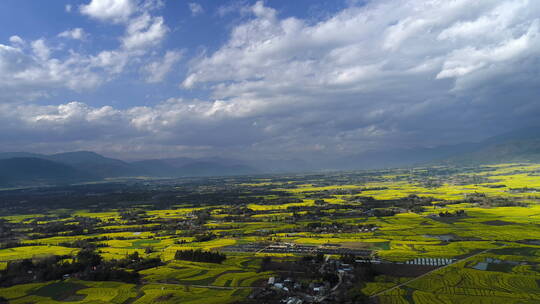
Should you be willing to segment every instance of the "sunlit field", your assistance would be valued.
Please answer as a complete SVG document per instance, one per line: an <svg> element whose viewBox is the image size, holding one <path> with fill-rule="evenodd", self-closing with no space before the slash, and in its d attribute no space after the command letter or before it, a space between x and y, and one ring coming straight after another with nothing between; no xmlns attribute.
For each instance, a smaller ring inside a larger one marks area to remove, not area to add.
<svg viewBox="0 0 540 304"><path fill-rule="evenodd" d="M141 278L135 283L84 280L70 276L58 280L44 281L30 276L26 282L0 288L0 296L14 303L229 303L245 300L253 291L266 287L266 280L280 273L261 269L262 258L289 259L299 258L306 253L264 251L265 247L274 244L285 244L315 248L337 248L369 251L369 258L382 264L404 265L420 261L450 261L433 268L427 275L402 276L390 273L379 273L369 280L359 280L349 289L382 303L540 303L540 243L534 240L540 239L540 164L502 164L490 166L463 168L425 168L348 173L334 173L314 178L304 176L255 179L228 179L225 186L238 192L239 201L230 204L176 200L165 206L137 203L111 204L109 208L61 209L34 208L35 212L20 214L13 212L2 216L3 226L10 228L12 241L0 248L0 271L7 271L9 265L25 259L36 261L56 256L61 258L59 263L76 261L79 252L92 245L105 263L116 263L136 253L140 258L160 261L160 265L134 270L126 268L128 272L136 271ZM175 253L187 250L198 250L224 253L227 259L220 263L178 260ZM248 244L261 244L260 250L241 251ZM328 259L339 259L339 254L329 254Z"/></svg>

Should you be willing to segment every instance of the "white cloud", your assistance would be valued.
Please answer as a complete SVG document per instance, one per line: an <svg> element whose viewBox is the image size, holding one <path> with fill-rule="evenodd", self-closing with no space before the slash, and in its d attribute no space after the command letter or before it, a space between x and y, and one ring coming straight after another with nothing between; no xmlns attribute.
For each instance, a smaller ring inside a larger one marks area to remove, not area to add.
<svg viewBox="0 0 540 304"><path fill-rule="evenodd" d="M90 4L80 6L79 9L81 13L90 17L96 19L103 21L109 21L115 23L126 22L129 18L136 10L136 6L133 0L91 0Z"/></svg>
<svg viewBox="0 0 540 304"><path fill-rule="evenodd" d="M50 147L65 147L75 143L92 146L92 151L104 140L112 142L130 150L135 149L134 145L144 144L144 153L158 146L175 149L180 145L191 148L216 144L215 139L220 137L220 131L231 130L227 123L237 124L230 119L225 110L216 109L217 102L208 102L196 100L190 101L179 99L169 99L151 107L134 107L120 110L109 106L93 107L81 102L73 102L57 105L14 105L0 104L0 118L3 122L0 126L0 131L3 143L9 143L20 146L21 135L25 135L32 145L38 145ZM235 142L243 141L246 134L239 134L229 138ZM201 132L215 132L216 135L203 138L199 136ZM11 136L16 133L20 136Z"/></svg>
<svg viewBox="0 0 540 304"><path fill-rule="evenodd" d="M72 28L74 29L67 30L58 34L58 36L64 38L68 38L78 40L83 40L86 38L87 34L82 28Z"/></svg>
<svg viewBox="0 0 540 304"><path fill-rule="evenodd" d="M194 61L182 84L184 88L210 87L214 97L245 117L274 117L265 130L280 130L287 133L290 141L308 145L307 141L333 142L332 138L346 137L349 151L389 142L389 138L403 138L399 143L411 145L433 142L442 143L464 140L453 136L459 132L446 132L447 138L428 137L432 132L419 122L425 119L425 124L437 124L444 128L458 129L455 120L461 120L462 127L477 130L478 135L490 128L477 126L487 121L474 118L486 115L485 103L499 99L500 84L519 86L509 94L532 90L532 84L540 79L530 73L540 66L540 40L539 29L540 3L525 0L487 1L404 1L373 1L358 7L349 7L326 19L315 23L295 18L279 18L277 12L260 1L249 7L252 17L232 29L229 41L216 51ZM490 109L491 116L506 116L500 110L511 106L511 98ZM468 107L462 100L475 99L483 108ZM328 130L328 137L315 136L310 130ZM370 139L362 130L374 130ZM458 107L469 109L467 116ZM528 98L517 98L523 103Z"/></svg>
<svg viewBox="0 0 540 304"><path fill-rule="evenodd" d="M66 4L65 7L65 11L69 13L72 11L72 5L70 4Z"/></svg>
<svg viewBox="0 0 540 304"><path fill-rule="evenodd" d="M165 1L163 0L142 0L142 2L139 2L139 10L144 12L144 11L148 12L149 11L157 10L163 8L165 5Z"/></svg>
<svg viewBox="0 0 540 304"><path fill-rule="evenodd" d="M188 3L190 11L191 11L192 16L196 16L202 14L204 11L203 7L198 3L197 3L192 2Z"/></svg>
<svg viewBox="0 0 540 304"><path fill-rule="evenodd" d="M238 0L236 1L231 1L224 5L219 6L217 9L217 13L220 17L224 17L226 15L233 13L239 13L237 12L243 13L249 9L246 9L246 1L244 0Z"/></svg>
<svg viewBox="0 0 540 304"><path fill-rule="evenodd" d="M24 40L20 37L16 35L12 36L9 39L10 42L15 45L22 45L24 44Z"/></svg>
<svg viewBox="0 0 540 304"><path fill-rule="evenodd" d="M67 88L74 90L80 90L96 88L106 81L112 80L124 71L129 64L140 65L135 69L140 69L141 57L147 54L165 38L168 28L164 22L163 17L150 15L151 11L164 7L163 1L159 0L130 1L126 0L92 0L88 4L79 6L81 12L91 17L106 21L121 22L125 27L125 32L119 39L119 44L117 48L97 50L92 54L83 49L67 49L65 44L53 39L43 38L26 43L20 36L11 36L9 40L11 46L0 44L0 90L4 91L0 98L0 102L27 101L42 97L49 97L57 89ZM89 35L81 28L72 28L58 34L56 37L80 40L85 40ZM169 72L165 69L177 60L176 52L171 52L162 63L164 70L156 71L148 79L156 80L164 76Z"/></svg>
<svg viewBox="0 0 540 304"><path fill-rule="evenodd" d="M123 47L129 50L136 49L142 49L159 44L164 38L169 28L165 25L162 17L153 17L145 13L139 17L131 20L126 30L126 34L122 39Z"/></svg>
<svg viewBox="0 0 540 304"><path fill-rule="evenodd" d="M149 152L156 149L171 151L199 150L236 153L305 156L311 153L338 155L358 153L366 149L397 146L432 145L478 139L499 129L501 124L519 126L536 121L540 110L536 101L540 63L540 2L521 0L492 1L446 0L380 0L346 8L322 20L314 21L290 17L282 18L278 12L260 2L238 10L247 13L232 29L228 41L212 52L204 52L194 59L182 84L184 88L209 90L210 97L205 100L170 99L151 106L137 106L125 108L97 107L82 103L70 103L52 106L22 105L0 107L0 136L4 137L3 144L29 143L107 147L106 142L115 142L115 148ZM94 87L127 70L141 71L149 83L162 82L182 56L176 51L151 50L164 40L168 29L161 17L152 15L149 9L140 5L124 17L117 15L102 20L122 23L127 28L118 48L104 50L88 55L71 52L62 56L50 40L33 41L29 47L12 39L9 45L0 45L0 88L14 100L13 92L31 92L35 97L55 87L79 89ZM27 134L16 137L8 134Z"/></svg>
<svg viewBox="0 0 540 304"><path fill-rule="evenodd" d="M439 79L446 78L455 78L469 74L481 69L489 65L504 62L509 63L522 57L522 55L531 55L531 53L536 53L540 51L540 35L538 22L534 22L529 28L527 32L515 39L511 39L503 42L499 45L494 47L474 48L469 46L464 48L453 51L444 62L443 69L435 76Z"/></svg>
<svg viewBox="0 0 540 304"><path fill-rule="evenodd" d="M182 57L182 51L167 51L164 57L160 60L154 61L150 63L143 67L143 71L146 75L146 82L153 83L162 82L165 78L171 71L173 67Z"/></svg>
<svg viewBox="0 0 540 304"><path fill-rule="evenodd" d="M461 20L456 22L449 27L441 31L437 38L440 40L471 39L484 39L484 37L491 37L500 38L501 32L506 33L507 28L513 26L512 23L527 9L528 3L527 5L528 0L519 0L517 1L511 1L503 2L489 11L475 19L471 20Z"/></svg>
<svg viewBox="0 0 540 304"><path fill-rule="evenodd" d="M40 40L33 41L31 44L34 54L42 60L47 60L49 57L51 52L49 48L46 45L44 40L42 39L38 39Z"/></svg>
<svg viewBox="0 0 540 304"><path fill-rule="evenodd" d="M0 44L0 87L4 93L0 102L8 101L9 97L21 97L21 94L32 98L45 95L41 92L49 89L60 88L80 89L96 87L102 80L98 71L92 69L89 65L89 58L73 53L63 60L55 58L51 58L51 50L42 38L31 43L31 52L27 52L23 47L15 46L8 46ZM16 101L24 101L25 97L21 99Z"/></svg>
<svg viewBox="0 0 540 304"><path fill-rule="evenodd" d="M386 1L374 2L359 8L351 7L328 19L312 25L295 18L278 19L274 10L265 6L261 0L250 8L255 18L234 28L228 43L212 54L197 61L183 82L183 87L192 88L198 84L207 82L216 84L214 92L216 96L224 98L246 93L257 94L258 87L301 88L324 91L339 89L346 90L366 91L388 86L394 79L396 84L413 80L411 74L423 74L434 82L439 78L463 76L492 64L512 64L512 60L539 52L536 42L538 38L534 13L540 11L539 5L523 0L501 2L481 1L471 5L467 0L419 2L415 5L406 1ZM491 16L489 27L497 26L498 30L474 40L470 37L486 30L486 16Z"/></svg>
<svg viewBox="0 0 540 304"><path fill-rule="evenodd" d="M0 104L0 118L8 122L17 122L11 126L18 125L22 128L40 129L46 127L50 127L49 131L62 133L69 132L71 127L79 125L91 128L106 125L116 127L107 131L109 135L115 137L117 130L128 130L133 134L153 136L169 132L175 132L184 127L189 126L196 128L197 124L206 128L209 121L224 121L234 116L219 100L213 102L197 100L168 99L152 107L139 106L120 110L109 106L93 107L81 102L74 101L57 105L38 105L24 104L16 105ZM0 134L3 127L0 126Z"/></svg>
<svg viewBox="0 0 540 304"><path fill-rule="evenodd" d="M94 67L102 68L106 70L112 74L118 74L122 72L129 61L131 59L129 54L122 51L112 50L114 51L103 51L95 56L91 56L89 60L89 66L93 68Z"/></svg>

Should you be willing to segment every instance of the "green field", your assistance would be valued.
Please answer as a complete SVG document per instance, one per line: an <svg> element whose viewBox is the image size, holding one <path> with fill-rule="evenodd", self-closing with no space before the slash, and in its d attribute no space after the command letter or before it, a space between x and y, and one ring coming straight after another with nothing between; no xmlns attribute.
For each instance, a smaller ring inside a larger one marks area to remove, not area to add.
<svg viewBox="0 0 540 304"><path fill-rule="evenodd" d="M370 281L361 281L351 288L367 296L374 296L381 303L540 303L540 243L534 240L540 240L540 164L502 164L501 165L464 168L428 168L278 177L225 179L217 183L175 187L194 197L209 190L219 200L221 191L235 190L235 204L186 201L179 195L168 204L156 205L146 202L114 204L81 210L66 208L49 210L41 206L35 207L25 213L9 213L1 216L3 225L11 230L10 240L18 243L0 248L0 271L5 271L10 263L27 259L35 261L55 256L71 262L85 246L92 246L106 263L121 260L136 252L143 258L154 258L162 261L161 265L138 271L140 278L136 283L74 279L42 281L38 277L23 284L0 288L0 296L14 303L225 303L242 300L276 273L259 270L263 256L299 257L293 253L229 252L230 246L281 243L371 250L371 256L384 262L399 265L418 258L453 259L458 262L419 278L379 274ZM227 258L222 264L175 260L176 251L190 249L225 252ZM404 282L402 287L390 289Z"/></svg>

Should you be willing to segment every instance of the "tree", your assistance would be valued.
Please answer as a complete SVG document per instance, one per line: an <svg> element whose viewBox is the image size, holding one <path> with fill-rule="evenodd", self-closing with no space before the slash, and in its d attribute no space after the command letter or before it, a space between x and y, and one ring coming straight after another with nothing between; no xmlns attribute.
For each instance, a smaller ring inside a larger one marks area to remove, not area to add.
<svg viewBox="0 0 540 304"><path fill-rule="evenodd" d="M83 249L77 254L76 259L77 263L90 267L99 265L102 261L102 257L94 251L90 249Z"/></svg>
<svg viewBox="0 0 540 304"><path fill-rule="evenodd" d="M200 249L195 250L178 250L175 255L175 259L179 260L183 260L199 262L217 263L220 264L226 259L226 255L222 254L218 252L204 251Z"/></svg>

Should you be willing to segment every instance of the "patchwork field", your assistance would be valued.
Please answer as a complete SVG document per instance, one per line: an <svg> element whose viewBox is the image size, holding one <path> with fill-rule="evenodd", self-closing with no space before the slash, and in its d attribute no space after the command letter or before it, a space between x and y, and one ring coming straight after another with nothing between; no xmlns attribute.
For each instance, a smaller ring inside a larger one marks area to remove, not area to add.
<svg viewBox="0 0 540 304"><path fill-rule="evenodd" d="M378 266L354 265L355 271L370 268L370 275L351 279L327 297L353 292L362 296L364 302L391 303L540 303L540 164L501 164L466 168L443 167L268 177L245 177L187 181L148 182L121 193L104 191L96 197L96 189L77 188L79 200L87 202L84 208L74 208L45 190L36 197L12 190L2 192L5 212L0 217L0 297L11 303L249 303L248 296L266 288L269 277L285 276L285 269L267 270L261 265L270 258L287 261L322 252L327 260L338 260L350 252ZM301 277L298 284L304 286L316 281ZM181 258L178 252L194 252L190 259ZM21 201L23 196L26 202L24 207L11 202ZM50 205L43 204L43 197L50 198ZM11 275L24 268L24 275ZM400 268L413 270L409 276ZM214 253L220 261L210 261Z"/></svg>

